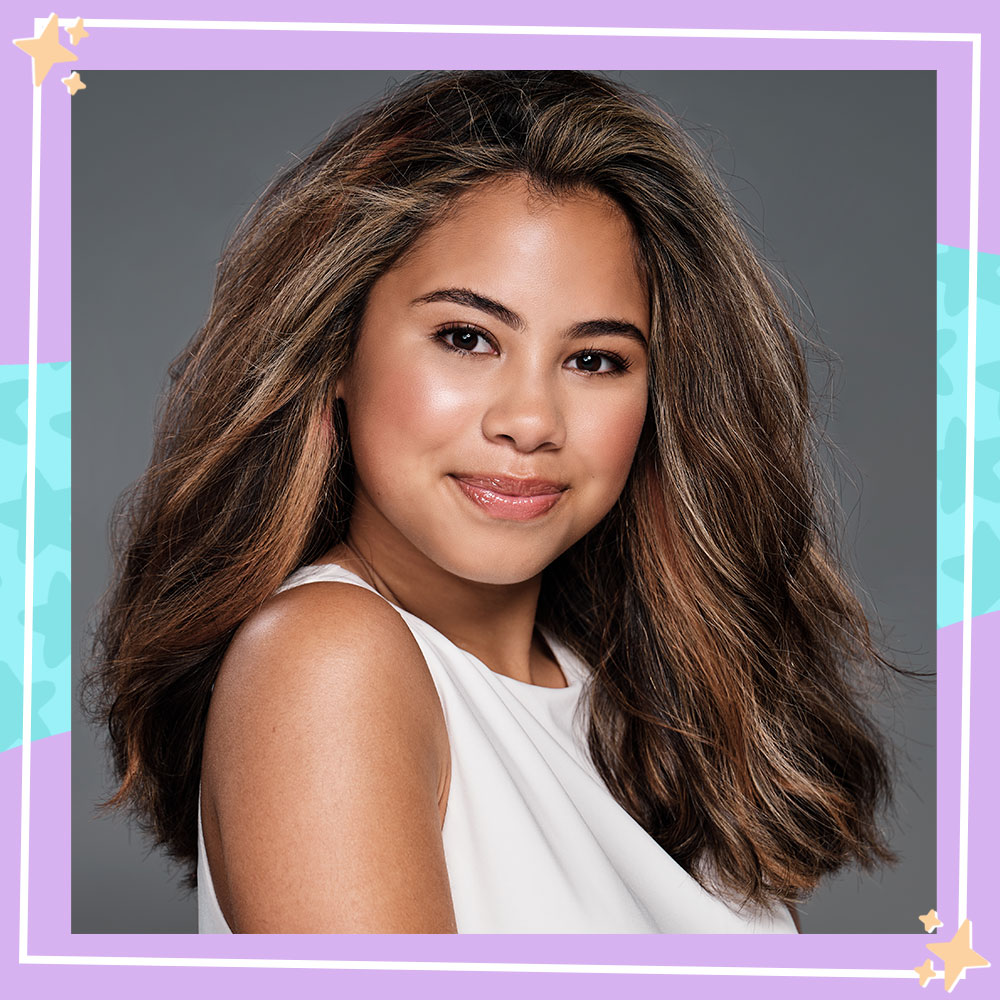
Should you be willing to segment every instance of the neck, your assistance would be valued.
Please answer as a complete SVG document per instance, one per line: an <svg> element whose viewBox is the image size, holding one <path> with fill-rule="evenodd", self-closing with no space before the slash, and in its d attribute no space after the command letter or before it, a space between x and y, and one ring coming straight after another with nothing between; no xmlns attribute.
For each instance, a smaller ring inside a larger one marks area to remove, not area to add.
<svg viewBox="0 0 1000 1000"><path fill-rule="evenodd" d="M395 530L371 505L358 498L346 540L326 554L321 561L337 563L361 576L389 601L422 619L457 645L483 661L490 669L524 682L556 687L566 683L534 627L541 582L541 575L513 584L485 583L460 577L435 563Z"/></svg>

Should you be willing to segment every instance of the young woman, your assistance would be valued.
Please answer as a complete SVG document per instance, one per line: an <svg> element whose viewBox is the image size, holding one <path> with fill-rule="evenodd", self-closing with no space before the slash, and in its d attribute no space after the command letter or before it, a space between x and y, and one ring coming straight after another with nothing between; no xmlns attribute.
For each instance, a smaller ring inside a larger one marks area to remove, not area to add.
<svg viewBox="0 0 1000 1000"><path fill-rule="evenodd" d="M741 232L677 127L653 104L602 77L570 72L468 72L421 75L341 127L276 180L226 249L208 322L176 364L152 462L133 497L118 575L100 629L98 682L121 786L113 802L132 807L162 845L196 872L201 930L215 932L793 932L789 907L842 865L891 859L876 822L890 785L883 743L866 718L854 682L878 661L863 614L830 556L812 463L807 378L796 335Z"/></svg>

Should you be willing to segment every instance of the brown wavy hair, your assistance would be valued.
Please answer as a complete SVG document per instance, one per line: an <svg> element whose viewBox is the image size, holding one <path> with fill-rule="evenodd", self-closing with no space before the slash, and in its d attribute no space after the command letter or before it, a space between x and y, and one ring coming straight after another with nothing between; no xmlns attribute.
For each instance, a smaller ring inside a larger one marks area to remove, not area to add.
<svg viewBox="0 0 1000 1000"><path fill-rule="evenodd" d="M118 788L109 804L130 808L158 844L191 869L196 858L196 816L204 726L215 675L235 630L289 574L343 539L350 516L352 466L334 385L351 358L370 287L461 194L492 177L519 175L548 195L595 189L621 205L634 229L651 300L650 402L646 424L624 493L604 521L545 570L537 618L591 663L589 748L612 795L680 865L712 891L760 904L800 899L824 876L851 862L867 867L893 858L877 825L891 788L886 744L866 716L861 685L886 664L872 643L865 615L839 569L816 465L806 368L798 335L738 223L687 136L657 104L609 79L581 72L473 72L420 74L331 132L312 152L279 175L235 233L223 254L208 320L173 366L150 467L118 507L117 572L98 625L88 704L107 725Z"/></svg>

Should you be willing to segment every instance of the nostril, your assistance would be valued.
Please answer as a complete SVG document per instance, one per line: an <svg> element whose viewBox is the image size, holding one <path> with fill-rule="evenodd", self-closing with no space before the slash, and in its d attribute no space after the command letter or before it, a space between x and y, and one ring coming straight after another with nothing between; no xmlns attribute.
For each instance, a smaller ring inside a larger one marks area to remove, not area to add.
<svg viewBox="0 0 1000 1000"><path fill-rule="evenodd" d="M485 406L482 417L482 430L485 437L495 442L514 447L525 454L543 448L559 447L564 437L564 422L557 391L540 376L506 380L503 386L498 385L496 394Z"/></svg>

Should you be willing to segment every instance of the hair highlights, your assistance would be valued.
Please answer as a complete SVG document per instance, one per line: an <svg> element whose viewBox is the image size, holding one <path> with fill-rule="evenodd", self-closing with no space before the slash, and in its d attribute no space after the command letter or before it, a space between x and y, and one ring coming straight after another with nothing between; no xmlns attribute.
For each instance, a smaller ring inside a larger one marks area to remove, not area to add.
<svg viewBox="0 0 1000 1000"><path fill-rule="evenodd" d="M174 365L150 467L121 507L118 572L100 624L90 691L95 714L108 722L119 788L111 802L132 808L157 842L185 863L196 859L196 810L205 717L217 668L236 629L291 572L342 540L350 514L351 462L334 387L350 358L369 289L465 191L491 178L522 175L545 196L592 188L614 199L630 219L651 303L650 405L640 446L623 496L603 522L546 570L538 617L592 664L589 744L594 761L618 802L683 866L711 890L759 903L801 898L824 875L854 860L866 866L892 858L875 822L890 790L886 750L863 710L857 683L881 661L834 557L814 467L806 370L795 332L749 245L681 130L654 103L607 79L580 72L473 72L422 74L341 126L273 183L225 249L208 321Z"/></svg>

